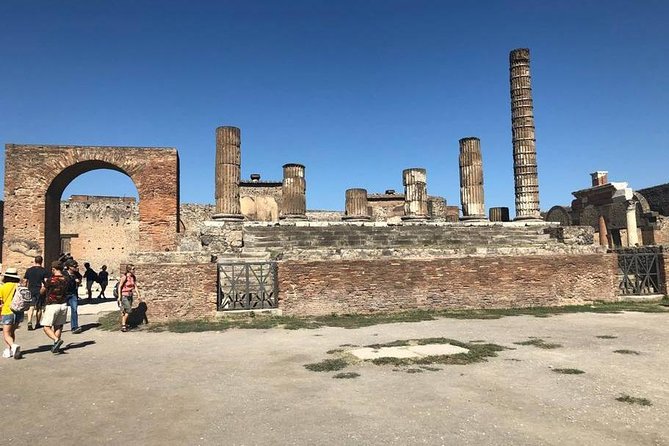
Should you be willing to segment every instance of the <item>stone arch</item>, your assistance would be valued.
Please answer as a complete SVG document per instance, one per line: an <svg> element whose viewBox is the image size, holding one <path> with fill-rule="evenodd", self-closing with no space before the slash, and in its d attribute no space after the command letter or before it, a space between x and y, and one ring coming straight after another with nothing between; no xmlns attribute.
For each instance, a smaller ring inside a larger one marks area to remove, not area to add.
<svg viewBox="0 0 669 446"><path fill-rule="evenodd" d="M554 222L559 222L561 226L571 226L572 224L571 209L567 207L563 206L556 205L551 208L546 214L545 221Z"/></svg>
<svg viewBox="0 0 669 446"><path fill-rule="evenodd" d="M158 251L171 250L175 248L179 217L179 162L177 150L172 148L108 147L36 145L21 145L7 144L5 152L5 190L3 249L3 264L26 268L31 263L33 255L42 254L47 263L58 256L60 248L60 201L64 190L70 182L83 173L99 169L110 169L126 174L133 182L139 194L139 245L132 251Z"/></svg>
<svg viewBox="0 0 669 446"><path fill-rule="evenodd" d="M641 213L642 214L646 214L651 212L651 209L649 204L647 200L642 194L638 192L634 192L633 194L635 199L637 202L637 214Z"/></svg>

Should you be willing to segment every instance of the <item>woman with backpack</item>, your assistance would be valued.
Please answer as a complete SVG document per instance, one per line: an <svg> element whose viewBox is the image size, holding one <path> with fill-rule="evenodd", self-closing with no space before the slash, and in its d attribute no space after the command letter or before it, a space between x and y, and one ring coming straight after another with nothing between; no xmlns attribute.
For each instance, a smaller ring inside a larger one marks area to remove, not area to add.
<svg viewBox="0 0 669 446"><path fill-rule="evenodd" d="M3 278L3 283L0 287L0 301L2 301L2 308L0 312L2 324L3 338L6 347L3 351L2 358L8 358L21 359L21 354L20 346L14 342L16 341L15 331L23 320L24 316L24 311L15 311L11 309L12 300L16 289L20 281L17 269L12 267L6 269Z"/></svg>
<svg viewBox="0 0 669 446"><path fill-rule="evenodd" d="M139 291L135 274L134 275L135 269L133 264L126 265L126 270L123 276L121 277L117 286L118 292L118 303L121 310L121 332L127 332L128 328L127 324L128 316L132 311L132 304L135 296L139 297Z"/></svg>

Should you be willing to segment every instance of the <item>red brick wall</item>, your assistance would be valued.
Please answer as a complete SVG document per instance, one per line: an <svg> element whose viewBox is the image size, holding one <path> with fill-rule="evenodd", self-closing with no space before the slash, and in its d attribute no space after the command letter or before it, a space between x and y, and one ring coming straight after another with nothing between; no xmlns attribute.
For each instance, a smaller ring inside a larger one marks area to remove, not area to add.
<svg viewBox="0 0 669 446"><path fill-rule="evenodd" d="M215 263L205 263L203 264L136 264L136 274L141 298L147 305L147 314L149 321L158 321L166 319L189 319L213 315L216 310L216 281L217 275Z"/></svg>
<svg viewBox="0 0 669 446"><path fill-rule="evenodd" d="M333 313L363 313L417 309L517 307L579 304L594 300L617 301L616 256L608 254L590 254L586 255L556 255L544 256L474 257L427 260L391 259L348 261L284 261L279 264L279 288L280 308L288 315L323 315Z"/></svg>

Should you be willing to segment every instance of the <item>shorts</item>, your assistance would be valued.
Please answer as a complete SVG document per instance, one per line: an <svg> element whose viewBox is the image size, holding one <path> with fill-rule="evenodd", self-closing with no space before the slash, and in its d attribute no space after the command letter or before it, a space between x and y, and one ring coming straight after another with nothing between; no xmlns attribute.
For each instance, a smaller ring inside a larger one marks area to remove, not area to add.
<svg viewBox="0 0 669 446"><path fill-rule="evenodd" d="M40 290L30 290L31 296L31 306L36 306L34 307L40 308L44 307L45 303L45 297L47 297L40 294Z"/></svg>
<svg viewBox="0 0 669 446"><path fill-rule="evenodd" d="M19 312L14 312L12 309L12 314L6 315L2 315L2 325L17 325L21 323L23 321L24 317L24 313L23 311Z"/></svg>
<svg viewBox="0 0 669 446"><path fill-rule="evenodd" d="M127 296L122 296L121 301L121 306L122 312L126 314L130 314L132 312L132 308L133 296L132 294Z"/></svg>
<svg viewBox="0 0 669 446"><path fill-rule="evenodd" d="M49 304L45 306L40 322L41 326L47 326L52 327L57 326L61 326L65 324L67 320L67 315L68 307L66 303L61 304Z"/></svg>

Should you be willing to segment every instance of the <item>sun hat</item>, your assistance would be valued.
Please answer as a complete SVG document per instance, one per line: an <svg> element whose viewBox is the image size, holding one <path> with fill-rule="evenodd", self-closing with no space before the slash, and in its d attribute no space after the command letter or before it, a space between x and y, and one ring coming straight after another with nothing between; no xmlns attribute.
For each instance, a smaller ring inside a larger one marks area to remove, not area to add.
<svg viewBox="0 0 669 446"><path fill-rule="evenodd" d="M4 273L4 277L8 277L13 278L20 279L19 275L18 277L18 272L17 268L12 267L8 267L5 271Z"/></svg>

